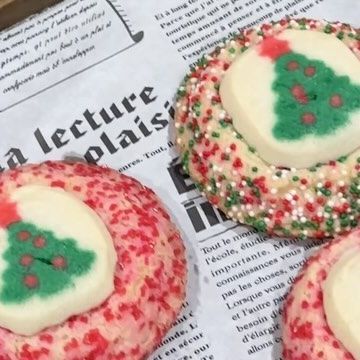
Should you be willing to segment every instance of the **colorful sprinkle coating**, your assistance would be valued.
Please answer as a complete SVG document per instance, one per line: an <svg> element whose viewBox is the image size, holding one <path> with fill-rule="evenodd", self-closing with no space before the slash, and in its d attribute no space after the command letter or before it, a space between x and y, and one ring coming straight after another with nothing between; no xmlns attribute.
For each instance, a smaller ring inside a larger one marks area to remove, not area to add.
<svg viewBox="0 0 360 360"><path fill-rule="evenodd" d="M110 169L79 163L48 162L38 165L29 165L0 174L0 196L6 197L17 187L28 185L40 185L60 187L82 200L98 214L108 229L113 239L118 258L115 276L115 291L101 306L86 313L72 317L62 324L47 329L29 337L19 336L0 327L0 360L7 360L90 360L94 359L109 360L138 360L146 358L159 343L178 315L185 297L186 267L183 244L178 232L158 198L152 191L133 179ZM29 273L22 280L28 288L35 288L38 284L37 275ZM52 258L53 266L60 269L66 266L66 259L61 257ZM29 254L23 254L19 261L22 266L29 266L33 260ZM24 231L18 233L18 241L28 241L31 235ZM33 246L45 246L44 239L38 238ZM6 220L4 214L0 215L0 220Z"/></svg>
<svg viewBox="0 0 360 360"><path fill-rule="evenodd" d="M288 19L263 25L256 29L250 29L223 41L212 54L201 58L185 78L178 91L176 108L175 125L177 132L177 145L181 153L184 170L189 173L202 193L215 206L225 212L230 219L253 226L260 231L273 235L321 238L328 237L347 232L359 225L360 215L360 149L325 164L319 164L307 169L281 168L266 164L256 153L256 149L248 145L243 138L232 126L232 120L222 106L219 93L220 83L226 71L237 56L265 38L269 38L286 29L294 29L320 31L339 38L360 60L360 31L339 22L333 23L305 19L297 20ZM337 93L329 100L332 107L342 106L342 99ZM316 118L310 113L305 113L301 120L306 124L315 122ZM294 96L301 101L306 101L300 89L294 89ZM305 70L307 76L313 76L316 69L309 68ZM295 70L297 63L288 63L289 70Z"/></svg>
<svg viewBox="0 0 360 360"><path fill-rule="evenodd" d="M323 303L323 290L324 282L331 268L342 254L353 251L358 251L360 244L360 230L356 230L348 235L342 236L324 246L308 260L303 269L294 282L291 290L287 296L284 304L283 319L283 360L354 360L353 356L349 353L333 334L327 323Z"/></svg>

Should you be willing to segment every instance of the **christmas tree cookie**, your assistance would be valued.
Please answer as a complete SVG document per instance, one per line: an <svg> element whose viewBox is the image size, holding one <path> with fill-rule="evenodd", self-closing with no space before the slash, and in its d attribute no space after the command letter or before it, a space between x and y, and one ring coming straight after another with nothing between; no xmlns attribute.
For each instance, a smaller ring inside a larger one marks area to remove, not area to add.
<svg viewBox="0 0 360 360"><path fill-rule="evenodd" d="M70 317L87 311L101 304L114 291L114 276L116 255L110 234L95 212L81 201L63 190L44 186L30 185L18 188L0 202L0 240L2 252L0 256L0 267L2 271L0 282L0 326L22 335L32 335L52 325L60 324Z"/></svg>
<svg viewBox="0 0 360 360"><path fill-rule="evenodd" d="M255 148L262 159L273 165L300 168L310 167L319 163L324 163L354 151L360 144L360 61L340 39L322 32L295 30L286 30L277 36L270 36L246 52L233 63L221 81L220 94L224 108L232 118L233 126Z"/></svg>
<svg viewBox="0 0 360 360"><path fill-rule="evenodd" d="M325 238L349 231L359 225L360 215L360 32L346 24L303 19L295 20L286 19L235 34L222 42L212 54L202 57L186 76L177 93L175 120L178 147L180 151L184 170L192 177L201 193L209 199L210 203L222 210L231 219L254 227L271 235Z"/></svg>
<svg viewBox="0 0 360 360"><path fill-rule="evenodd" d="M31 165L3 172L0 179L0 359L14 360L23 359L65 360L86 359L122 359L137 360L144 359L159 343L175 319L182 306L185 294L186 267L183 244L177 231L159 200L153 192L136 181L113 170L80 163L48 162L38 165Z"/></svg>

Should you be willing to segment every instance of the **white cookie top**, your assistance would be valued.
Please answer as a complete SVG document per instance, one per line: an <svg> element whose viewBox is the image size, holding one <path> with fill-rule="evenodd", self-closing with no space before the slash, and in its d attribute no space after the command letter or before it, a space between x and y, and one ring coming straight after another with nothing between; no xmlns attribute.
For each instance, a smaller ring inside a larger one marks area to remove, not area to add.
<svg viewBox="0 0 360 360"><path fill-rule="evenodd" d="M234 127L250 145L254 146L262 159L272 165L293 168L303 168L310 167L318 163L325 163L350 153L360 146L360 62L347 46L334 36L315 31L297 30L285 30L274 38L269 38L238 56L227 71L221 83L220 92L222 104L232 118Z"/></svg>
<svg viewBox="0 0 360 360"><path fill-rule="evenodd" d="M0 326L20 335L32 335L49 326L60 324L71 316L85 312L101 304L114 291L114 276L116 261L116 255L111 236L102 221L94 211L74 196L60 189L42 186L29 185L19 188L12 193L10 200L15 203L19 219L0 231Z"/></svg>
<svg viewBox="0 0 360 360"><path fill-rule="evenodd" d="M359 278L360 280L360 253L356 251L342 256L334 265L330 271L324 285L324 308L328 325L336 337L354 357L356 359L360 359L360 309L359 305L360 293Z"/></svg>

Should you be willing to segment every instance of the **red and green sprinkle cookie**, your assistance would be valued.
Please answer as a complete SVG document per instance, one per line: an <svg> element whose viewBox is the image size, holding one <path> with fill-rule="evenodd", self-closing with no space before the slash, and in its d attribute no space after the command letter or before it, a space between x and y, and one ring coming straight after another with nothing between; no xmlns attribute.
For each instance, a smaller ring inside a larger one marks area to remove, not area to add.
<svg viewBox="0 0 360 360"><path fill-rule="evenodd" d="M235 128L233 119L225 109L220 94L221 83L227 71L238 57L252 47L264 44L265 54L275 62L278 81L272 84L278 100L274 108L279 120L273 130L273 135L283 141L293 141L309 135L320 138L349 123L349 114L360 110L360 87L343 76L335 76L333 71L322 63L314 61L318 68L305 65L309 59L294 50L294 60L286 59L289 50L279 41L271 43L273 38L288 29L326 34L341 40L355 56L360 60L360 31L346 24L304 19L300 20L288 19L263 25L255 29L248 30L223 41L212 54L203 57L191 69L178 90L175 121L178 147L181 153L184 170L190 175L203 195L215 206L224 211L230 219L252 226L271 235L322 238L348 232L359 225L360 215L360 148L324 162L316 163L309 167L273 165L262 158L254 145L248 142L246 136ZM331 129L319 118L336 112ZM329 97L319 105L321 98L316 99L316 89L322 87L327 90L322 92ZM298 122L293 128L286 115L290 108ZM285 66L290 77L285 78L279 66ZM287 80L290 92L281 87ZM311 83L317 72L317 83ZM270 50L266 48L266 44L271 44ZM301 70L301 76L294 73Z"/></svg>

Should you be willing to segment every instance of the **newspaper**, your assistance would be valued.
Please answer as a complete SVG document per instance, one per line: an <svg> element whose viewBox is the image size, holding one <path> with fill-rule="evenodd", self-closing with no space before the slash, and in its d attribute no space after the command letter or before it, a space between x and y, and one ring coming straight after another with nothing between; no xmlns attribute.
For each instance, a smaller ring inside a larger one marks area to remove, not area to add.
<svg viewBox="0 0 360 360"><path fill-rule="evenodd" d="M188 67L203 54L209 52L230 32L286 16L322 18L350 23L359 27L360 2L356 0L159 0L136 1L114 0L69 0L0 34L0 119L1 123L0 170L49 159L82 158L90 162L109 166L135 177L154 189L163 200L182 233L187 248L189 272L187 300L176 323L150 360L236 360L281 359L281 334L280 330L281 304L291 283L307 257L320 243L311 241L275 240L228 220L199 194L189 178L183 175L174 143L173 123L175 91Z"/></svg>

